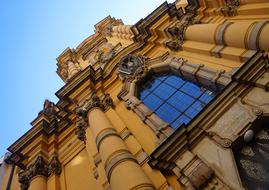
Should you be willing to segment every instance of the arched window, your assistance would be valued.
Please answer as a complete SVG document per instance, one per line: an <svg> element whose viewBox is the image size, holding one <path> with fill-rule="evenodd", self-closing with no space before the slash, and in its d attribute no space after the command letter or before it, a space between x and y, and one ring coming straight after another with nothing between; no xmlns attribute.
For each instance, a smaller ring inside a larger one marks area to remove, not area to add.
<svg viewBox="0 0 269 190"><path fill-rule="evenodd" d="M149 108L153 111L163 120L171 125L174 129L177 128L183 124L188 124L215 96L214 92L210 91L205 88L193 83L186 80L174 74L170 73L164 74L155 74L148 80L144 84L140 85L139 92L139 99Z"/></svg>

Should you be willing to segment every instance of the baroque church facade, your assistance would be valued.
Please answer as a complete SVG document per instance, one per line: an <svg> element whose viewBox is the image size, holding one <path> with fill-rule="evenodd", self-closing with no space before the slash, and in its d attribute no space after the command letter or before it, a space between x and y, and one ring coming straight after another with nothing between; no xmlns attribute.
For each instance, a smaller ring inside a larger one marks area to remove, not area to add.
<svg viewBox="0 0 269 190"><path fill-rule="evenodd" d="M254 189L269 190L269 61L268 57L269 45L269 0L178 0L173 3L165 2L145 18L132 25L125 25L122 21L109 16L95 25L95 33L83 41L78 47L65 49L57 59L57 73L66 84L55 93L59 100L55 103L46 100L42 109L31 123L33 127L7 149L9 151L1 162L0 171L0 190L7 190L179 190L184 189L199 190Z"/></svg>

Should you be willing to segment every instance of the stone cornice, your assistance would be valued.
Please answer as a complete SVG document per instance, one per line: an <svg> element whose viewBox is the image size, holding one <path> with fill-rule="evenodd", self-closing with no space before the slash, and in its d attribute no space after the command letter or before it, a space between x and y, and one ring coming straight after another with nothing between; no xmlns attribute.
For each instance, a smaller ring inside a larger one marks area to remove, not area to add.
<svg viewBox="0 0 269 190"><path fill-rule="evenodd" d="M19 166L19 167L24 168L23 162L25 158L21 153L23 149L24 149L33 142L34 139L36 139L41 136L46 138L46 139L50 137L54 134L58 135L59 134L70 124L70 122L68 118L68 114L64 109L60 109L53 103L46 100L44 104L44 108L43 109L38 115L38 116L31 124L33 127L29 130L21 137L9 147L8 148L8 149L12 154L9 159L11 162ZM42 140L42 143L46 144L49 146L48 142L46 140Z"/></svg>
<svg viewBox="0 0 269 190"><path fill-rule="evenodd" d="M146 42L146 41L151 35L149 30L150 26L154 24L154 22L162 16L167 13L169 13L170 10L170 6L171 7L175 5L169 4L166 2L165 2L156 9L149 15L146 18L142 19L135 24L131 29L134 34L135 34L134 38L135 42ZM173 13L175 9L171 9L172 10Z"/></svg>
<svg viewBox="0 0 269 190"><path fill-rule="evenodd" d="M94 81L94 78L95 74L93 69L92 66L89 65L89 66L76 76L71 81L66 84L59 90L54 94L60 99L63 99L65 97L70 93L77 88L86 80L90 80Z"/></svg>

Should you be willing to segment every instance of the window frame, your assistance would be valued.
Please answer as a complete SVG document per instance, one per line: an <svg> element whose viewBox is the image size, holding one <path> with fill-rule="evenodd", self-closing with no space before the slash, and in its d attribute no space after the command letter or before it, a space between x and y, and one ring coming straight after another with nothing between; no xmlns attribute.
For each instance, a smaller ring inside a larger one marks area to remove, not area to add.
<svg viewBox="0 0 269 190"><path fill-rule="evenodd" d="M119 99L125 102L126 108L131 110L136 113L141 120L148 125L160 140L160 142L169 136L174 130L169 124L165 122L156 114L145 105L138 97L138 90L139 86L154 74L165 73L171 72L186 80L207 88L214 91L221 91L232 79L232 73L228 73L222 70L218 70L212 69L201 64L197 64L189 62L188 60L181 57L172 57L167 53L163 55L154 59L146 59L143 63L143 71L137 75L122 79L124 80L122 89L118 95ZM199 114L192 119L193 120L199 116ZM202 110L206 109L207 105L206 107Z"/></svg>

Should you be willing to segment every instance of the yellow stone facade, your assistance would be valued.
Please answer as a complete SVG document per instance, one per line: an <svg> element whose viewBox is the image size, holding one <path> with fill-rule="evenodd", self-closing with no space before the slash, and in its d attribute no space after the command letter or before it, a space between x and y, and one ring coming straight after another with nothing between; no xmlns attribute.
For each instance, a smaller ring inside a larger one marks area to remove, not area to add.
<svg viewBox="0 0 269 190"><path fill-rule="evenodd" d="M66 84L55 94L60 99L56 104L46 100L42 110L32 122L32 128L8 148L9 152L0 166L0 190L7 190L120 190L144 190L217 189L250 189L239 169L238 162L243 162L236 154L247 148L251 140L264 138L268 142L265 127L268 123L269 105L269 66L268 62L269 42L269 0L179 0L169 4L165 2L149 15L132 26L126 25L121 21L109 16L95 25L95 33L86 39L76 48L67 48L57 59L57 73ZM197 116L188 125L175 129L161 119L138 99L139 86L153 73L162 73L172 72L186 79L211 88L221 90L220 94ZM268 180L263 187L269 187L269 179L264 180Z"/></svg>

